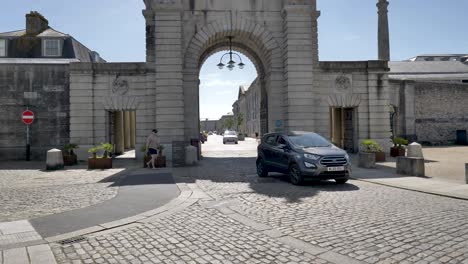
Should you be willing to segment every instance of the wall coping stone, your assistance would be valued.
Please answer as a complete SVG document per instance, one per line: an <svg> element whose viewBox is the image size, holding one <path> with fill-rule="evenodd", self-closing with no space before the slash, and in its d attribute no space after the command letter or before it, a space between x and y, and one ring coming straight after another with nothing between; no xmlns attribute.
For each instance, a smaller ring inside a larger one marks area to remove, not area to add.
<svg viewBox="0 0 468 264"><path fill-rule="evenodd" d="M155 71L148 67L147 68L147 63L141 62L119 63L78 63L70 63L70 73L83 72L108 73L146 73Z"/></svg>
<svg viewBox="0 0 468 264"><path fill-rule="evenodd" d="M389 72L388 61L378 61L373 60L369 61L319 61L319 67L326 72L357 72L355 71L364 72L376 71Z"/></svg>

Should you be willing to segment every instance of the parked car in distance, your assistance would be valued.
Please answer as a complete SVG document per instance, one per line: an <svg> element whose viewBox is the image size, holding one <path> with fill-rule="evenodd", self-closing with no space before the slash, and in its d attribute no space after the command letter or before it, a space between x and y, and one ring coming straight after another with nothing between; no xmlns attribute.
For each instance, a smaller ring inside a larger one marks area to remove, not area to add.
<svg viewBox="0 0 468 264"><path fill-rule="evenodd" d="M238 144L238 136L236 132L234 131L225 131L223 135L223 144L229 143L230 142L234 142L232 143Z"/></svg>
<svg viewBox="0 0 468 264"><path fill-rule="evenodd" d="M276 172L288 174L292 184L299 185L307 178L321 180L333 179L339 184L343 184L347 182L351 174L351 164L348 154L343 150L337 147L321 136L312 132L290 132L288 133L270 133L263 136L261 143L257 149L258 155L256 163L257 167L257 173L259 177L267 177L269 172Z"/></svg>

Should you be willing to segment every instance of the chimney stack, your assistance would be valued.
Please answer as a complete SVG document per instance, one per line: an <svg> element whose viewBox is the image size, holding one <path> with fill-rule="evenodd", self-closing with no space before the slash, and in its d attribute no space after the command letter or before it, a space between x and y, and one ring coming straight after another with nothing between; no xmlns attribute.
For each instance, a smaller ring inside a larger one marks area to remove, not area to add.
<svg viewBox="0 0 468 264"><path fill-rule="evenodd" d="M26 14L26 34L29 35L37 35L41 33L49 27L48 24L48 20L43 16L39 13L35 11L32 11L28 14Z"/></svg>
<svg viewBox="0 0 468 264"><path fill-rule="evenodd" d="M377 6L378 8L378 60L390 61L390 46L389 33L388 12L388 8L389 2L386 0L378 0Z"/></svg>

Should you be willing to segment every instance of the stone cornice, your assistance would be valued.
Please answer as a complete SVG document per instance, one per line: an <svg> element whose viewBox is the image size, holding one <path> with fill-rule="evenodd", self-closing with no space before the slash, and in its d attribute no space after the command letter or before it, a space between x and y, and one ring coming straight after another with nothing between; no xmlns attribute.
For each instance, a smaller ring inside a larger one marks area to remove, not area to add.
<svg viewBox="0 0 468 264"><path fill-rule="evenodd" d="M282 16L284 17L291 13L294 13L294 15L311 15L313 19L317 19L320 15L320 11L316 10L316 9L309 5L286 5L281 12Z"/></svg>
<svg viewBox="0 0 468 264"><path fill-rule="evenodd" d="M326 72L388 72L389 70L387 61L379 61L373 60L371 61L323 61L319 62L320 69Z"/></svg>
<svg viewBox="0 0 468 264"><path fill-rule="evenodd" d="M148 0L146 6L147 4L147 9L151 9L155 11L162 11L166 10L170 11L177 10L182 10L182 0Z"/></svg>
<svg viewBox="0 0 468 264"><path fill-rule="evenodd" d="M81 63L70 63L70 72L75 73L92 73L96 74L103 73L110 73L133 74L143 74L154 71L148 67L146 63L85 63L79 62Z"/></svg>

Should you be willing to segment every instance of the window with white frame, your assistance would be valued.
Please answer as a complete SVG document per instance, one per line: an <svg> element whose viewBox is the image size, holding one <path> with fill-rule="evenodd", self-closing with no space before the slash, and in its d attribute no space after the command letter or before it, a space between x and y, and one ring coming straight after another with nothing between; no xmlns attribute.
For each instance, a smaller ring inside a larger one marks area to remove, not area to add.
<svg viewBox="0 0 468 264"><path fill-rule="evenodd" d="M7 44L5 39L0 39L0 57L6 57L7 53L7 46L6 46Z"/></svg>
<svg viewBox="0 0 468 264"><path fill-rule="evenodd" d="M48 57L54 57L61 56L61 40L55 39L45 39L43 42L43 56Z"/></svg>

